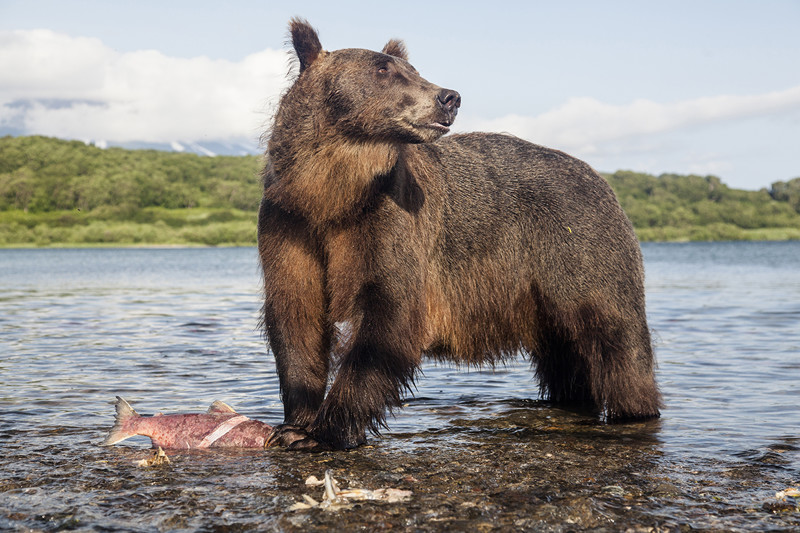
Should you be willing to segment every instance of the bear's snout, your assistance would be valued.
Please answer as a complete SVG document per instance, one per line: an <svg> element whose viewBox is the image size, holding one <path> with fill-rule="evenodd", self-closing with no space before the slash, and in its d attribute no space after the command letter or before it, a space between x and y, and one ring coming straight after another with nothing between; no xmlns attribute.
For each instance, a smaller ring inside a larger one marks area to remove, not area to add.
<svg viewBox="0 0 800 533"><path fill-rule="evenodd" d="M437 96L437 101L444 112L447 113L449 122L448 127L454 121L461 103L461 99L460 95L457 91L446 89L442 89Z"/></svg>

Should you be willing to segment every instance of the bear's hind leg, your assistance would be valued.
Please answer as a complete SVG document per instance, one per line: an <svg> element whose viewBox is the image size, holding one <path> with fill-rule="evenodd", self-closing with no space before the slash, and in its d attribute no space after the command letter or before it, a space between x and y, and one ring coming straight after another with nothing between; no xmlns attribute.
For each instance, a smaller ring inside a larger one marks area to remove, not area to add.
<svg viewBox="0 0 800 533"><path fill-rule="evenodd" d="M655 380L655 363L649 331L644 319L638 320L632 317L619 328L609 328L597 337L598 355L592 373L593 383L592 387L595 403L603 408L606 420L619 422L660 417L661 396Z"/></svg>
<svg viewBox="0 0 800 533"><path fill-rule="evenodd" d="M583 306L578 312L573 346L576 358L580 360L585 370L585 377L594 403L608 421L623 421L658 417L661 398L655 381L654 368L655 364L652 349L651 339L644 315L633 310L627 316L621 316L603 305Z"/></svg>
<svg viewBox="0 0 800 533"><path fill-rule="evenodd" d="M661 399L654 377L654 360L649 332L644 318L639 316L616 317L601 305L593 306L585 305L572 314L560 313L552 308L539 307L539 327L536 374L544 397L558 403L573 404L590 404L600 411L608 421L622 421L658 417ZM543 309L552 311L545 316Z"/></svg>
<svg viewBox="0 0 800 533"><path fill-rule="evenodd" d="M532 352L536 354L535 371L543 397L555 403L580 407L593 405L594 399L591 393L591 386L588 380L584 362L574 350L570 342L557 336L549 335L539 345L538 349Z"/></svg>

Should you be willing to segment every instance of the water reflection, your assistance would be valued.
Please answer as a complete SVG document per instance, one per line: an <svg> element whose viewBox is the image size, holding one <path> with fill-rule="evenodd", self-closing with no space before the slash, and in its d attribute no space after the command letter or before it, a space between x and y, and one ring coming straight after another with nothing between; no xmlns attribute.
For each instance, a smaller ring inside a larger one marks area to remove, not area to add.
<svg viewBox="0 0 800 533"><path fill-rule="evenodd" d="M280 451L209 454L178 453L170 470L141 470L132 466L150 443L146 439L108 450L96 447L113 421L113 396L127 397L142 413L202 411L219 398L249 416L273 423L282 417L277 378L257 327L260 286L254 249L136 250L0 250L0 529L116 528L167 529L257 528L301 529L385 524L417 529L472 529L485 521L513 529L553 528L570 520L582 527L649 526L670 523L709 529L789 529L800 525L800 514L747 511L770 505L776 492L800 480L800 413L797 409L800 342L800 243L645 244L649 319L656 336L659 381L667 404L661 420L639 424L605 425L586 413L564 410L541 401L528 362L520 358L484 371L426 363L413 397L390 418L386 439L373 438L369 447L345 454L299 455ZM407 508L365 506L347 515L321 517L289 514L284 510L302 496L305 476L322 474L327 467L336 470L337 479L370 487L399 486L415 491L415 501Z"/></svg>

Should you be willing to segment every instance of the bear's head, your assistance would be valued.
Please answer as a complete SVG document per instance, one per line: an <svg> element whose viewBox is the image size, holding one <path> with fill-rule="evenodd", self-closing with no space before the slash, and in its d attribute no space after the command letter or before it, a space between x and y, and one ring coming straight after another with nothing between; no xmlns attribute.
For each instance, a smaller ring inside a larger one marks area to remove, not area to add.
<svg viewBox="0 0 800 533"><path fill-rule="evenodd" d="M461 99L456 91L444 89L425 80L409 62L404 44L397 40L390 40L380 52L358 49L345 49L328 52L323 50L316 31L305 21L293 19L290 24L292 41L299 65L299 74L282 105L302 106L302 109L279 110L279 114L288 111L294 123L313 121L315 131L328 135L344 136L356 140L396 143L415 143L430 142L447 133L457 114Z"/></svg>

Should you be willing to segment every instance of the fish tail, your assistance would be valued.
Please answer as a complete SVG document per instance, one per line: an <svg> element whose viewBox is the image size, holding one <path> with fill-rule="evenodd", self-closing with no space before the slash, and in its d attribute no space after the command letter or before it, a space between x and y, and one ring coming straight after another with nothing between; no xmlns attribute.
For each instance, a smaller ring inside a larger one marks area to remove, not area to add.
<svg viewBox="0 0 800 533"><path fill-rule="evenodd" d="M109 446L120 442L137 434L129 429L131 420L140 416L130 405L127 401L116 395L117 402L115 403L116 413L115 423L108 435L101 445L104 446Z"/></svg>

